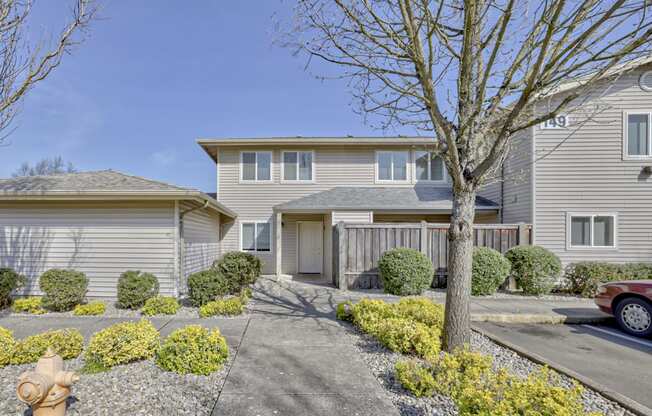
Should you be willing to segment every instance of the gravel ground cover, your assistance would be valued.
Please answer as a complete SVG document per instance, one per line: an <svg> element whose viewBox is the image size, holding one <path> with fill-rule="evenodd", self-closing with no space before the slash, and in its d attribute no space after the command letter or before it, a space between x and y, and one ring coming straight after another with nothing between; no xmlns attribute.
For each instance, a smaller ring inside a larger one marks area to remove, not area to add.
<svg viewBox="0 0 652 416"><path fill-rule="evenodd" d="M379 382L384 388L403 416L441 416L458 414L455 404L447 396L437 395L427 398L416 398L403 388L395 376L394 365L406 356L390 351L379 343L372 337L347 324L342 324L350 326L349 336L352 337L352 342ZM517 375L524 377L541 367L511 350L498 345L483 335L473 332L471 346L473 350L493 356L495 368L505 368ZM583 396L585 408L590 411L598 411L607 416L635 416L615 403L610 401L592 390L585 388ZM561 378L563 383L570 385L570 379L562 375Z"/></svg>
<svg viewBox="0 0 652 416"><path fill-rule="evenodd" d="M210 415L217 399L235 355L235 349L231 347L228 360L220 370L208 376L182 375L162 370L151 360L143 361L115 367L111 371L95 374L81 374L81 380L73 386L73 395L67 415L99 415L122 416L145 415ZM0 368L0 415L23 415L27 407L17 399L15 391L17 378L23 371L34 369L34 364L19 365ZM65 362L66 369L79 370L83 365L81 357Z"/></svg>

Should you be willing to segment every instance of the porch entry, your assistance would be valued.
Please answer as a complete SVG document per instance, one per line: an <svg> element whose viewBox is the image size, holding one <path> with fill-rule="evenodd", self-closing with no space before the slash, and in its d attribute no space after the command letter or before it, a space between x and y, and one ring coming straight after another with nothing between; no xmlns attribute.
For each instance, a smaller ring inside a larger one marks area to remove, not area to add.
<svg viewBox="0 0 652 416"><path fill-rule="evenodd" d="M297 221L298 233L297 243L298 267L298 272L304 274L321 274L323 265L323 222L319 221Z"/></svg>

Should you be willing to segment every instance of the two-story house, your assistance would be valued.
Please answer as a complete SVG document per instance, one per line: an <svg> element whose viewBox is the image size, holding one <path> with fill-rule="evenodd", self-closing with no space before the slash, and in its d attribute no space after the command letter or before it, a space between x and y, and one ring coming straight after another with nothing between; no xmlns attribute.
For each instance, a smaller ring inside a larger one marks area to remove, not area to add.
<svg viewBox="0 0 652 416"><path fill-rule="evenodd" d="M340 221L361 223L380 222L418 222L423 221L445 223L449 221L452 205L450 184L442 161L425 151L432 138L288 137L284 138L203 139L198 142L216 163L217 179L216 199L237 213L237 220L221 224L222 251L241 250L253 253L264 261L264 273L280 275L315 274L330 278L332 274L332 227ZM478 222L497 222L499 206L486 198L478 197L476 208Z"/></svg>

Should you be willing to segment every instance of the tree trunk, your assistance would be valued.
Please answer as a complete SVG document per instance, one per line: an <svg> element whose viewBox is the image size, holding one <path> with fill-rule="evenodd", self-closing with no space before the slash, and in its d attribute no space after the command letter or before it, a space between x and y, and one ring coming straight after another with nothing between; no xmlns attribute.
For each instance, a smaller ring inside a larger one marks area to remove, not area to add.
<svg viewBox="0 0 652 416"><path fill-rule="evenodd" d="M473 225L475 210L475 191L463 190L455 192L451 222L448 232L449 249L448 260L448 270L444 333L444 349L450 352L470 342L471 331L470 326L470 306L473 239Z"/></svg>

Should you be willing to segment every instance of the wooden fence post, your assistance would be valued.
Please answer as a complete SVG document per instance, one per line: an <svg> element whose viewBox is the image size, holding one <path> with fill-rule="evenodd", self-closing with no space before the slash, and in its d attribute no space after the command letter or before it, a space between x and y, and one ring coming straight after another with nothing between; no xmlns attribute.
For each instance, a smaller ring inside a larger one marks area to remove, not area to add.
<svg viewBox="0 0 652 416"><path fill-rule="evenodd" d="M420 226L420 252L426 256L426 257L430 258L428 251L428 235L427 222L425 221L421 221Z"/></svg>
<svg viewBox="0 0 652 416"><path fill-rule="evenodd" d="M347 249L346 245L347 243L345 226L344 222L339 221L336 227L337 231L338 245L337 243L338 252L336 253L337 257L337 268L336 273L339 290L348 290L348 284L345 272L346 268L347 254Z"/></svg>
<svg viewBox="0 0 652 416"><path fill-rule="evenodd" d="M518 226L518 232L517 230L518 239L517 244L520 245L530 245L530 241L529 234L530 231L528 225L524 224L525 223L520 223Z"/></svg>

